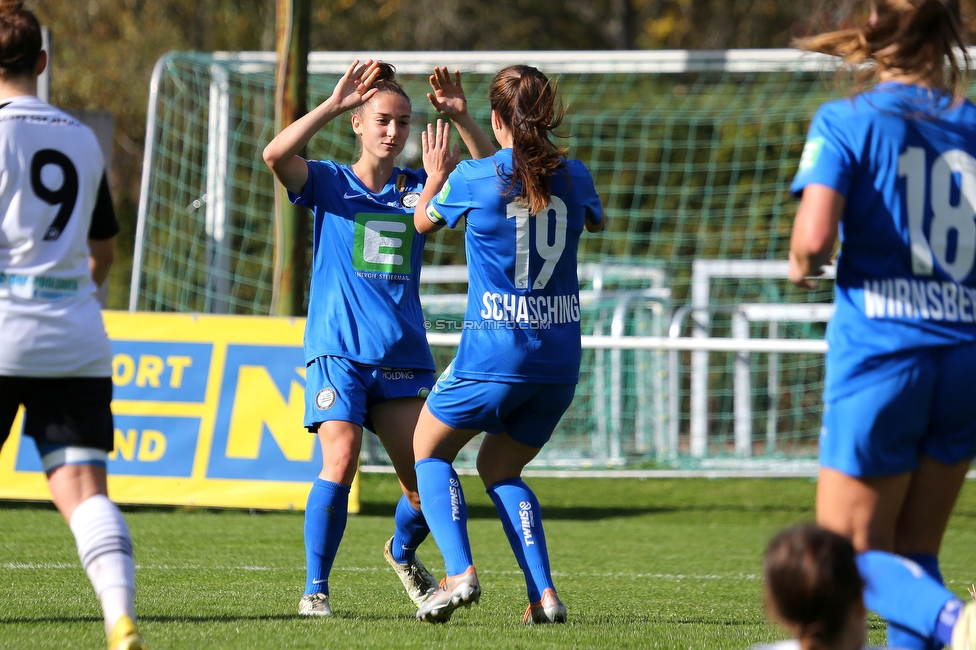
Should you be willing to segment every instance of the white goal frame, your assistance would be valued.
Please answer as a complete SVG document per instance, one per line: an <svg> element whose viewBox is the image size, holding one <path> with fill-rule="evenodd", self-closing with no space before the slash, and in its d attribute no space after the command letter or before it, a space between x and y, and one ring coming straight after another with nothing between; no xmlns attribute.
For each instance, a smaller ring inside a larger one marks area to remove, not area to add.
<svg viewBox="0 0 976 650"><path fill-rule="evenodd" d="M733 320L737 323L730 339L709 336L708 283L714 278L762 278L785 277L785 260L696 260L691 301L686 314L693 322L692 336L683 336L680 325L663 336L625 336L611 327L609 334L583 336L583 348L611 352L628 350L666 352L670 361L676 365L679 351L692 351L691 375L690 448L692 458L704 458L708 451L708 360L710 352L736 352L736 378L735 448L742 459L748 461L747 444L751 439L751 410L739 395L749 383L740 373L749 354L769 354L774 365L775 355L789 353L824 354L827 348L825 341L749 337L740 320L772 323L806 318L790 305L743 305ZM558 51L312 52L307 60L310 74L343 74L353 59L377 58L394 62L402 73L427 73L437 64L467 72L490 74L507 65L521 62L533 65L550 74L589 73L775 72L780 71L828 72L836 68L837 58L792 49L680 51ZM208 247L219 270L224 259L224 184L227 178L228 108L226 83L220 72L222 63L239 70L266 73L276 66L275 52L217 52L213 66L206 196L201 199L206 204ZM742 476L810 475L816 467L790 460L762 463L757 460L735 469L669 470L612 470L613 475L681 475L712 476L718 474ZM679 374L671 371L665 435L655 436L654 447L661 458L676 457L680 417L676 386ZM150 178L143 173L129 303L135 312L142 270L143 243L148 207ZM153 170L158 95L166 57L158 60L151 77L147 117L147 142L142 169ZM427 337L432 346L457 346L460 333L430 332ZM424 267L426 279L434 282L440 267ZM775 442L775 427L767 429L767 442ZM620 459L610 453L606 463L613 467ZM215 283L216 303L220 301L220 285ZM976 48L970 48L970 54L976 60ZM819 319L823 314L818 311L812 318Z"/></svg>

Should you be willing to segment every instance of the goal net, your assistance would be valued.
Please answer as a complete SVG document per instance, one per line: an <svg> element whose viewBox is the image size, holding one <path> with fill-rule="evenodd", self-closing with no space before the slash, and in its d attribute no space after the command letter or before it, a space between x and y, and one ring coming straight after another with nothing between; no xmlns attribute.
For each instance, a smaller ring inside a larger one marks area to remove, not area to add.
<svg viewBox="0 0 976 650"><path fill-rule="evenodd" d="M549 467L810 469L815 458L823 374L823 352L799 344L822 339L832 291L830 280L813 292L796 291L786 280L784 262L796 203L787 192L816 106L837 95L831 60L790 50L738 51L545 52L453 52L313 53L309 59L309 106L325 100L353 58L375 57L394 64L413 103L414 129L400 165L420 168L420 127L435 117L425 98L433 66L461 69L472 116L488 127L487 87L493 73L507 64L529 63L556 77L568 116L557 133L593 174L611 225L603 234L583 237L580 252L584 334L627 339L609 346L588 339L576 401L534 466ZM263 147L274 137L274 53L168 53L156 65L151 86L145 160L130 303L132 310L254 314L270 314L272 300L274 179L260 158ZM462 318L465 286L463 232L442 232L428 239L422 288L426 314L445 333ZM325 127L309 144L308 157L354 162L358 148L345 115ZM703 342L734 336L753 339L754 350L671 350L662 345L627 346L632 337L670 337ZM441 369L455 352L449 341L433 346Z"/></svg>

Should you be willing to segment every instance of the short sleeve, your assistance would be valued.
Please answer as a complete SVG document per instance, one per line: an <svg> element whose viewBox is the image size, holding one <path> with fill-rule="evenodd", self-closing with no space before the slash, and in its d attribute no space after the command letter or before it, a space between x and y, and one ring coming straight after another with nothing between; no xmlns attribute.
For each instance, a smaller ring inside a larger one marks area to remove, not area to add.
<svg viewBox="0 0 976 650"><path fill-rule="evenodd" d="M828 104L819 110L812 121L806 142L801 155L797 173L791 186L791 193L798 198L808 184L820 184L831 188L846 197L850 187L854 160L849 141L851 136L847 127L853 120L849 119L845 120L839 113L835 104Z"/></svg>
<svg viewBox="0 0 976 650"><path fill-rule="evenodd" d="M444 223L451 228L455 227L472 207L471 195L468 185L468 181L459 167L452 171L440 192L429 202L426 210L428 218L435 223Z"/></svg>
<svg viewBox="0 0 976 650"><path fill-rule="evenodd" d="M306 160L308 175L305 186L300 193L296 194L290 191L287 193L289 201L297 205L301 205L310 209L314 209L316 205L321 205L324 198L324 188L328 187L336 178L340 172L337 165L333 161L323 160Z"/></svg>
<svg viewBox="0 0 976 650"><path fill-rule="evenodd" d="M603 220L603 209L601 200L596 190L593 178L588 169L581 163L577 166L581 169L577 174L577 181L580 191L579 196L581 208L583 208L586 221L593 224L600 224Z"/></svg>
<svg viewBox="0 0 976 650"><path fill-rule="evenodd" d="M89 229L88 239L95 240L107 240L117 235L121 231L114 212L112 199L106 177L104 172L101 179Z"/></svg>

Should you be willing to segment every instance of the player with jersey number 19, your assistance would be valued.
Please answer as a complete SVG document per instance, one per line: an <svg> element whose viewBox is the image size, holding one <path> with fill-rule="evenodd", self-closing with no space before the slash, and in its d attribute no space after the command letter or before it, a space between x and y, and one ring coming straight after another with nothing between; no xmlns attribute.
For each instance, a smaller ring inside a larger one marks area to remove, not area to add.
<svg viewBox="0 0 976 650"><path fill-rule="evenodd" d="M802 198L794 223L789 259L790 279L799 287L811 287L808 277L821 274L839 234L841 243L836 272L836 312L829 324L816 523L850 539L858 553L857 562L865 583L865 604L888 621L888 646L912 650L935 649L951 644L952 650L976 649L976 603L966 604L942 584L938 555L949 518L976 449L976 106L964 98L969 65L958 0L874 0L870 17L862 26L801 40L800 48L841 56L875 85L851 98L824 104L815 115L791 190Z"/></svg>
<svg viewBox="0 0 976 650"><path fill-rule="evenodd" d="M47 64L38 19L18 1L0 0L0 271L0 446L6 441L20 404L26 408L23 432L37 443L54 504L70 525L84 567L101 602L109 650L145 649L145 643L134 622L135 568L130 534L119 508L107 498L107 455L113 448L111 350L95 292L105 280L114 257L114 237L119 232L106 180L103 155L93 132L71 116L41 101L37 96L37 79Z"/></svg>
<svg viewBox="0 0 976 650"><path fill-rule="evenodd" d="M464 222L469 276L467 311L457 356L435 385L418 421L414 442L421 506L445 560L447 575L437 592L417 611L419 621L446 622L456 608L479 601L481 591L467 535L465 498L452 463L462 447L479 432L486 431L477 462L479 474L497 509L509 542L525 577L529 604L523 623L565 623L567 611L554 589L538 499L521 477L522 469L540 452L573 399L579 375L581 343L577 250L583 229L596 232L606 223L592 176L581 162L564 158L565 150L551 143L550 134L562 121L554 84L541 71L519 64L497 72L489 87L492 128L502 149L489 159L457 162L450 151L445 124L429 125L421 141L428 180L413 217L420 233Z"/></svg>
<svg viewBox="0 0 976 650"><path fill-rule="evenodd" d="M289 194L289 200L313 210L313 257L307 321L304 340L306 368L305 427L319 436L324 467L310 490L305 513L306 583L298 613L311 616L330 616L329 575L346 525L348 496L357 468L364 426L375 432L387 450L404 491L395 511L395 532L383 553L417 606L435 589L432 578L416 555L416 549L430 532L419 506L413 462L412 434L423 401L433 383L434 364L427 342L419 296L419 274L425 238L413 229L412 210L425 184L426 173L394 166L408 138L412 106L390 65L369 60L362 64L356 60L340 79L328 99L278 134L264 150L264 159ZM434 108L453 120L473 156L491 155L495 147L468 115L459 73L452 82L445 69L437 69L430 79L433 91L429 98ZM307 160L298 155L320 128L346 111L352 111L351 124L361 146L361 156L353 165Z"/></svg>

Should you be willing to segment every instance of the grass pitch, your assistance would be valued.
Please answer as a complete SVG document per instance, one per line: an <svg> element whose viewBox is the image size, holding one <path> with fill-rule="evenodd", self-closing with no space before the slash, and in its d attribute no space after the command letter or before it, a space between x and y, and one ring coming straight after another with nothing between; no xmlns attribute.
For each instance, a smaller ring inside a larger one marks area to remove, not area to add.
<svg viewBox="0 0 976 650"><path fill-rule="evenodd" d="M769 537L786 525L812 520L815 483L804 479L576 479L528 479L542 503L556 586L569 611L568 625L525 627L519 623L527 602L522 578L491 503L476 477L462 477L471 517L469 532L483 590L481 606L459 610L448 624L439 626L416 623L413 606L381 556L384 543L392 533L392 514L399 490L391 476L365 475L362 482L362 514L351 516L330 581L334 617L310 620L295 614L304 583L303 514L145 508L125 509L136 547L139 624L153 650L219 648L690 648L746 648L753 643L785 638L764 616L761 601L760 560ZM104 637L97 601L79 563L69 530L55 510L39 505L0 503L0 648L104 648ZM950 525L942 555L948 586L961 595L976 576L970 551L976 544L976 486L968 481ZM431 538L421 548L420 555L436 575L443 576L443 563ZM869 642L880 645L885 637L880 622L872 617Z"/></svg>

